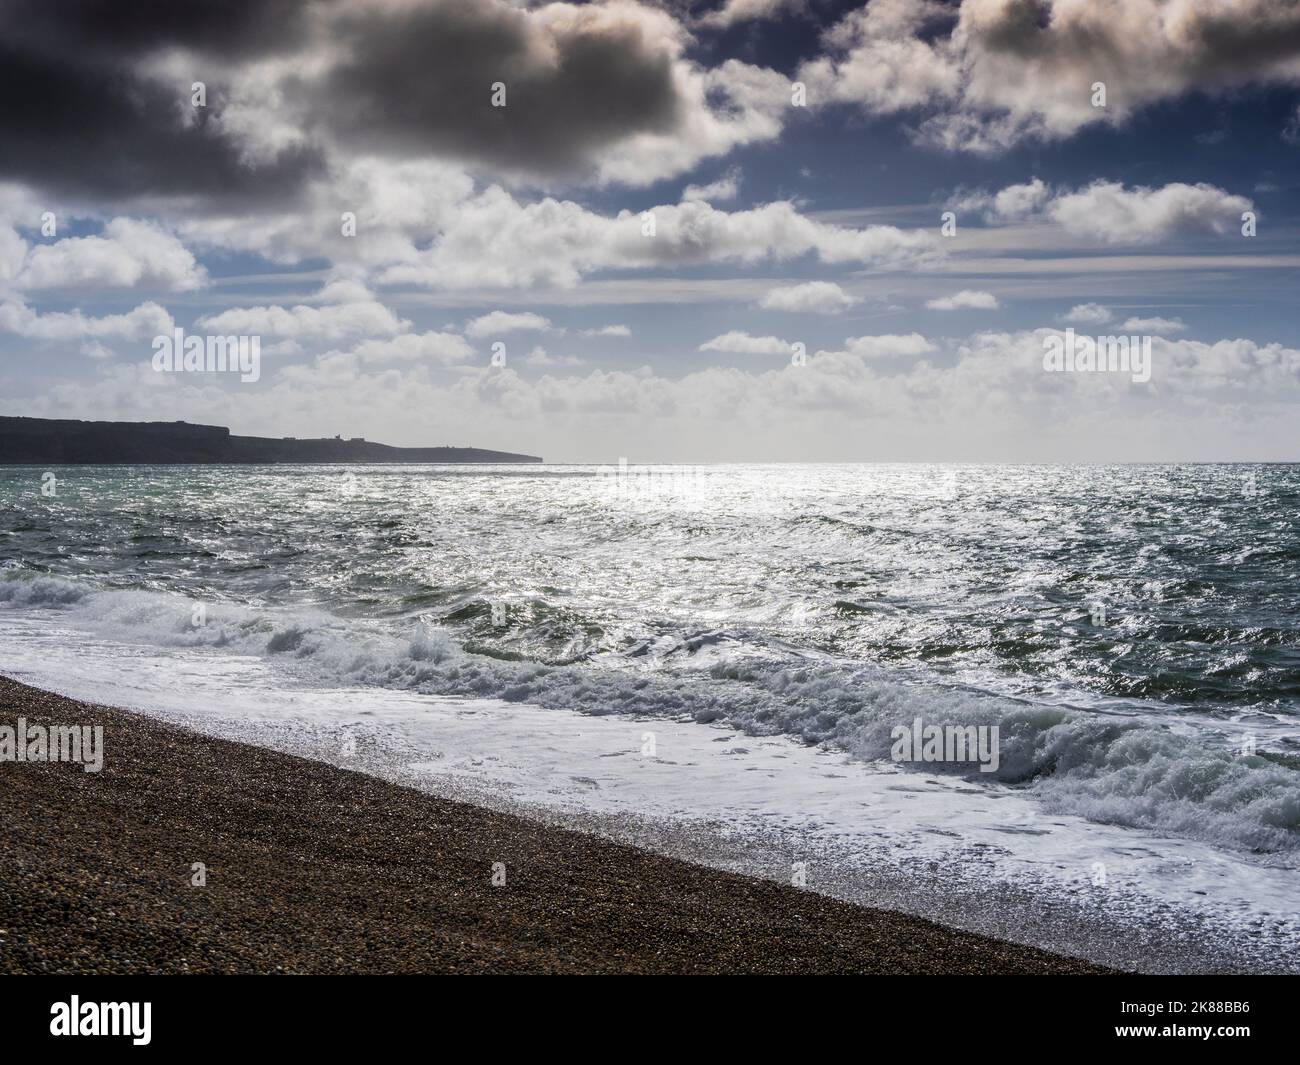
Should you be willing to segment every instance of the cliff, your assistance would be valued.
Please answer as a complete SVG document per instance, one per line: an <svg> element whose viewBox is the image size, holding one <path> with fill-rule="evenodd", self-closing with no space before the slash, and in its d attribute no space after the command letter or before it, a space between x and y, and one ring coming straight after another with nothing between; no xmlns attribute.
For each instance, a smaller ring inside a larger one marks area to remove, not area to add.
<svg viewBox="0 0 1300 1065"><path fill-rule="evenodd" d="M541 463L541 457L476 448L448 447L402 448L356 439L306 439L233 436L228 428L175 422L97 422L0 416L0 464L257 464L412 463Z"/></svg>

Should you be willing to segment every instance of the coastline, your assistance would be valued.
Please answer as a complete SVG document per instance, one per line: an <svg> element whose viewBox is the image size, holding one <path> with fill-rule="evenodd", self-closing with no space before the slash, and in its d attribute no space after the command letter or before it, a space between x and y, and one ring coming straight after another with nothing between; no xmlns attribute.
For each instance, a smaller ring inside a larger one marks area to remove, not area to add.
<svg viewBox="0 0 1300 1065"><path fill-rule="evenodd" d="M103 725L107 757L99 774L65 763L1 763L7 801L0 805L0 881L6 916L0 939L0 973L278 972L679 973L1074 974L1109 972L1090 963L938 925L916 917L854 905L790 886L711 869L570 830L432 795L347 769L209 736L131 712L72 700L0 676L0 725ZM206 886L191 886L193 863L204 863ZM504 863L505 885L492 886L493 863Z"/></svg>

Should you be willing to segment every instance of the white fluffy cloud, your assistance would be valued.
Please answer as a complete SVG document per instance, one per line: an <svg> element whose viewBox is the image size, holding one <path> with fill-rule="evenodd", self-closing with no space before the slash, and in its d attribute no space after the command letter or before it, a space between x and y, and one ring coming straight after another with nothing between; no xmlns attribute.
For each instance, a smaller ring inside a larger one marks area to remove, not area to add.
<svg viewBox="0 0 1300 1065"><path fill-rule="evenodd" d="M474 349L459 335L446 332L429 331L422 333L408 333L388 338L367 340L356 346L351 353L366 362L383 362L424 360L439 363L454 363L474 358Z"/></svg>
<svg viewBox="0 0 1300 1065"><path fill-rule="evenodd" d="M941 360L876 358L866 337L847 342L843 350L818 352L796 367L787 358L745 367L707 366L676 378L645 371L560 372L552 365L528 380L509 367L468 366L451 375L418 361L375 368L358 359L321 357L309 366L283 367L253 390L196 376L180 380L151 372L146 353L132 363L110 362L92 382L67 382L23 405L28 411L86 417L153 418L164 397L169 416L236 425L240 431L318 435L322 422L390 443L458 442L528 450L554 458L627 454L628 441L653 441L657 459L680 462L719 459L857 459L867 450L883 458L1023 459L1023 440L1034 439L1036 457L1045 461L1174 459L1288 458L1293 437L1285 432L1300 398L1300 350L1238 338L1209 343L1155 338L1151 383L1135 385L1128 374L1043 372L1044 339L1059 331L1043 329L1009 333L989 332L946 344ZM925 338L873 338L894 351L922 348ZM440 411L436 441L430 441L428 411Z"/></svg>
<svg viewBox="0 0 1300 1065"><path fill-rule="evenodd" d="M847 353L867 359L877 359L904 356L915 356L932 352L937 350L936 346L921 334L912 333L904 335L889 334L846 338L844 343Z"/></svg>
<svg viewBox="0 0 1300 1065"><path fill-rule="evenodd" d="M466 334L475 338L481 338L514 332L527 331L551 331L554 327L548 318L531 312L515 313L495 311L471 320L464 325Z"/></svg>
<svg viewBox="0 0 1300 1065"><path fill-rule="evenodd" d="M1208 184L1171 183L1159 188L1140 187L1127 189L1117 182L1097 181L1081 191L1058 195L1049 205L1050 216L1070 233L1110 243L1148 243L1181 233L1206 232L1221 235L1239 231L1242 213L1253 208L1250 200Z"/></svg>
<svg viewBox="0 0 1300 1065"><path fill-rule="evenodd" d="M723 4L715 10L706 14L699 19L701 25L720 28L727 28L744 22L771 19L790 12L800 12L806 9L808 0L726 0Z"/></svg>
<svg viewBox="0 0 1300 1065"><path fill-rule="evenodd" d="M349 338L371 336L390 336L407 331L410 323L400 319L386 306L372 299L367 299L318 307L301 304L288 308L278 305L234 308L199 318L197 325L210 332L227 335L272 336L309 340L337 341Z"/></svg>
<svg viewBox="0 0 1300 1065"><path fill-rule="evenodd" d="M839 285L832 282L815 281L768 291L759 301L759 306L765 309L792 312L827 314L839 314L858 302L846 293Z"/></svg>
<svg viewBox="0 0 1300 1065"><path fill-rule="evenodd" d="M923 40L919 34L929 25L949 16L942 5L926 0L877 0L849 14L824 36L829 54L804 64L797 77L807 84L811 105L831 102L856 103L872 113L887 114L958 98L962 82L962 69L942 45Z"/></svg>
<svg viewBox="0 0 1300 1065"><path fill-rule="evenodd" d="M197 263L193 254L173 235L154 223L119 216L106 224L102 235L66 238L45 244L36 244L27 249L21 265L12 273L15 287L28 290L67 288L117 288L150 287L176 292L198 289L206 284L206 271ZM7 257L0 250L0 259Z"/></svg>
<svg viewBox="0 0 1300 1065"><path fill-rule="evenodd" d="M1144 107L1194 91L1218 93L1249 84L1300 84L1300 66L1294 43L1300 30L1300 6L1286 0L965 0L958 8L932 0L876 0L847 16L826 35L827 55L805 64L798 76L808 83L811 102L848 102L880 115L907 110L927 115L918 127L921 138L950 149L997 151L1024 137L1060 138L1097 123L1119 124ZM1094 106L1095 84L1105 85L1105 106Z"/></svg>
<svg viewBox="0 0 1300 1065"><path fill-rule="evenodd" d="M1165 334L1185 331L1188 327L1181 319L1175 318L1171 319L1159 317L1142 318L1138 317L1130 317L1121 324L1120 328L1127 332L1141 334Z"/></svg>
<svg viewBox="0 0 1300 1065"><path fill-rule="evenodd" d="M20 301L12 300L0 304L0 329L26 338L43 341L80 341L92 338L118 338L130 340L147 340L159 335L170 333L174 326L172 317L164 308L152 301L144 303L126 313L96 317L84 315L81 311L39 313Z"/></svg>
<svg viewBox="0 0 1300 1065"><path fill-rule="evenodd" d="M450 165L426 163L384 164L361 158L311 187L297 210L249 218L201 217L181 223L181 235L196 246L255 253L284 265L322 258L375 284L425 287L444 291L574 286L592 272L717 264L753 264L812 256L831 264L850 263L873 269L904 268L939 261L946 251L936 233L878 225L856 228L810 219L789 202L779 201L740 211L723 210L701 201L630 207L615 214L599 213L570 200L543 197L528 203L498 185L479 190L465 173ZM339 237L340 210L347 206L357 215L356 237Z"/></svg>
<svg viewBox="0 0 1300 1065"><path fill-rule="evenodd" d="M579 366L584 361L575 356L552 356L544 347L537 345L523 358L526 365L538 367Z"/></svg>
<svg viewBox="0 0 1300 1065"><path fill-rule="evenodd" d="M703 201L708 203L733 200L738 195L740 180L739 171L733 169L715 181L704 185L689 185L682 191L682 201Z"/></svg>
<svg viewBox="0 0 1300 1065"><path fill-rule="evenodd" d="M802 216L791 203L780 201L741 211L726 212L699 201L657 206L645 212L622 211L615 217L598 215L576 204L548 199L522 206L502 189L494 188L466 203L432 246L412 253L378 273L378 282L452 289L476 286L523 287L538 285L573 286L585 275L598 270L685 266L712 263L754 264L767 260L782 261L812 254L825 263L856 263L878 268L897 268L937 260L943 252L934 233L879 225L857 229L828 224Z"/></svg>
<svg viewBox="0 0 1300 1065"><path fill-rule="evenodd" d="M712 351L732 353L760 355L785 355L791 352L791 344L774 336L754 336L742 331L731 331L708 340L699 346L699 351Z"/></svg>
<svg viewBox="0 0 1300 1065"><path fill-rule="evenodd" d="M1006 187L993 195L985 193L967 194L953 203L955 209L981 210L989 223L1054 222L1070 235L1109 244L1147 244L1187 234L1229 235L1240 232L1242 213L1254 209L1252 200L1207 183L1171 183L1158 187L1126 187L1118 182L1098 180L1078 190L1054 189L1035 177L1031 182Z"/></svg>
<svg viewBox="0 0 1300 1065"><path fill-rule="evenodd" d="M970 309L992 310L999 309L1000 305L996 297L988 292L972 290L962 290L952 295L932 299L926 302L927 308L943 311Z"/></svg>
<svg viewBox="0 0 1300 1065"><path fill-rule="evenodd" d="M683 60L677 64L674 75L680 99L679 125L668 133L640 133L612 147L600 160L597 177L600 182L640 187L690 171L704 159L722 157L744 145L772 141L779 136L790 109L792 85L784 75L732 59L715 68L705 70Z"/></svg>
<svg viewBox="0 0 1300 1065"><path fill-rule="evenodd" d="M1112 318L1114 313L1107 307L1096 303L1086 303L1074 306L1063 316L1063 320L1070 323L1083 323L1088 324L1109 322Z"/></svg>

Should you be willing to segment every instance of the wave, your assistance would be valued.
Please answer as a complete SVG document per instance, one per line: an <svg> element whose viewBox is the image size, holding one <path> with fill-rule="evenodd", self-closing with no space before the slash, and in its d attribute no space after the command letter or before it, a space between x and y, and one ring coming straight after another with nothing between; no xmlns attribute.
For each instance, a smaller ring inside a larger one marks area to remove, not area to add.
<svg viewBox="0 0 1300 1065"><path fill-rule="evenodd" d="M971 764L921 763L924 773L968 773L973 781L1031 790L1051 812L1200 839L1231 849L1285 853L1300 849L1300 771L1274 754L1239 755L1215 745L1211 736L1184 727L1170 728L1146 716L1100 713L1024 701L933 683L906 682L878 667L844 662L806 651L765 656L726 630L704 630L641 643L622 653L605 653L573 664L547 664L470 651L440 627L423 622L361 621L310 609L257 609L227 602L203 603L167 593L134 589L97 589L86 583L8 567L0 570L0 603L12 609L51 612L69 627L128 643L252 655L277 663L301 681L347 686L376 686L443 695L475 696L599 714L619 714L721 722L754 735L788 735L806 743L835 747L866 763L890 759L892 729L921 717L926 724L999 726L1000 763L995 773L972 772Z"/></svg>

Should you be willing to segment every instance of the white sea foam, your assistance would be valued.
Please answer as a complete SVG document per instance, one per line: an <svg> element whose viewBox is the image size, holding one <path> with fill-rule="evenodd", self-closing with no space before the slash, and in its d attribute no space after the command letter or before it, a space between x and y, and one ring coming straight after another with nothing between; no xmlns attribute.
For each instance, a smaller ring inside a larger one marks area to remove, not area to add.
<svg viewBox="0 0 1300 1065"><path fill-rule="evenodd" d="M999 726L1002 746L996 781L1019 786L1053 812L1205 840L1223 848L1270 853L1276 862L1287 862L1300 843L1300 772L1264 755L1235 755L1210 728L1171 727L1148 716L1098 713L1030 703L892 677L880 667L839 663L810 653L778 661L728 653L726 634L707 634L679 651L696 659L667 672L639 658L610 655L590 663L551 666L466 652L444 629L428 625L342 619L318 610L258 610L235 604L207 604L202 624L195 625L194 603L180 596L141 590L96 590L84 583L10 570L0 576L0 605L57 615L60 624L136 645L255 656L291 673L298 682L481 697L600 715L614 714L726 723L753 735L783 735L844 751L861 762L888 760L892 728L922 715L927 721ZM948 766L948 773L969 773L969 766ZM924 772L944 771L945 766L929 763Z"/></svg>
<svg viewBox="0 0 1300 1065"><path fill-rule="evenodd" d="M66 627L50 612L0 611L4 669L25 681L78 698L134 708L205 732L346 766L454 798L580 827L703 864L788 882L795 860L806 870L807 888L859 903L917 914L962 928L1148 972L1296 970L1300 911L1294 871L1194 841L1045 813L1032 792L994 782L974 789L961 778L902 772L897 766L857 761L841 751L797 743L784 736L751 737L723 725L619 715L599 716L484 698L457 698L371 687L309 687L292 683L272 658L123 643Z"/></svg>

